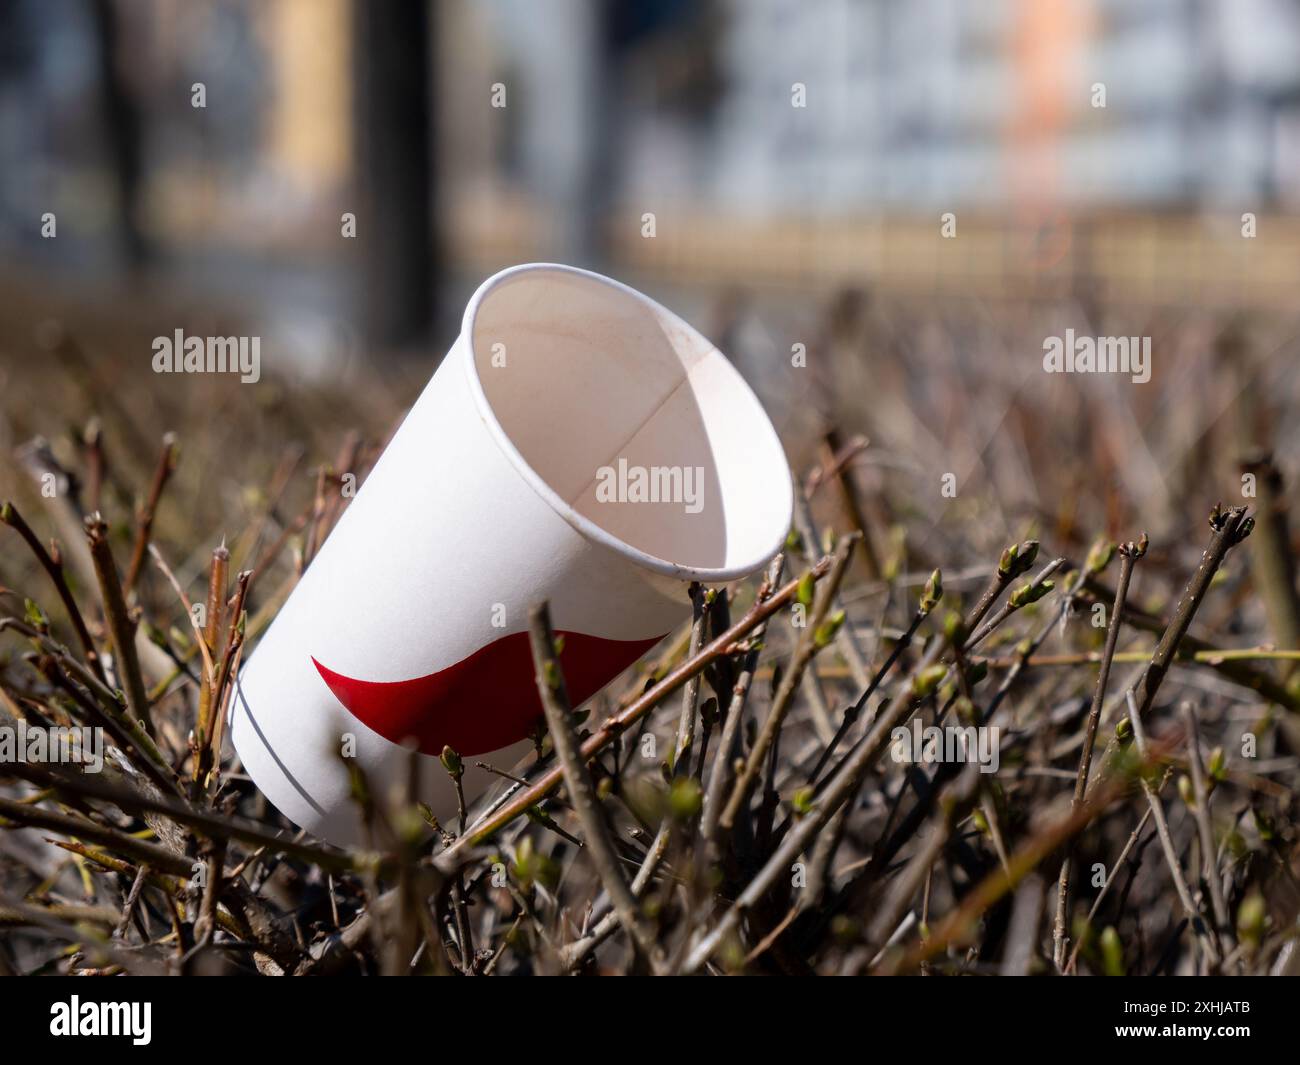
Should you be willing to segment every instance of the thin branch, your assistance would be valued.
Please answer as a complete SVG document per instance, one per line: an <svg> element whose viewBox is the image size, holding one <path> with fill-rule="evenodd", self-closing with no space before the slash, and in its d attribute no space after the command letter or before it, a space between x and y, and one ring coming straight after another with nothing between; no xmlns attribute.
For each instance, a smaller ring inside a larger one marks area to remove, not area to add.
<svg viewBox="0 0 1300 1065"><path fill-rule="evenodd" d="M1246 515L1246 507L1235 507L1224 513L1216 506L1209 517L1213 532L1210 542L1175 609L1174 615L1162 634L1148 666L1137 683L1134 693L1137 716L1142 717L1148 712L1201 603L1209 589L1215 575L1230 549L1244 540L1253 529L1254 520ZM1103 754L1101 769L1088 787L1090 792L1108 772L1119 752L1121 739L1113 734Z"/></svg>
<svg viewBox="0 0 1300 1065"><path fill-rule="evenodd" d="M1089 910L1084 923L1084 931L1077 937L1071 950L1070 957L1063 971L1067 975L1075 971L1078 955L1088 931L1092 926L1096 916L1111 887L1120 868L1135 848L1146 825L1153 813L1148 805L1112 866L1107 870L1101 887ZM1161 781L1155 787L1156 794L1160 795L1173 772L1171 767L1166 769Z"/></svg>
<svg viewBox="0 0 1300 1065"><path fill-rule="evenodd" d="M183 801L163 796L131 791L106 783L91 775L81 773L64 775L36 763L7 763L0 767L0 775L16 777L44 787L52 787L84 797L112 803L124 811L140 815L156 813L195 830L213 840L233 839L254 846L264 846L269 850L317 865L329 872L354 872L390 864L388 860L375 855L331 850L282 837L275 831L257 823L198 809ZM188 876L189 865L186 861L185 869Z"/></svg>
<svg viewBox="0 0 1300 1065"><path fill-rule="evenodd" d="M1153 786L1144 773L1139 773L1139 782L1150 808L1163 854L1180 901L1196 935L1211 965L1217 965L1220 953L1206 927L1203 915L1193 899L1184 875L1165 816L1162 803ZM1125 695L1129 710L1129 720L1138 752L1145 762L1148 758L1147 743L1134 693L1131 688Z"/></svg>
<svg viewBox="0 0 1300 1065"><path fill-rule="evenodd" d="M656 941L655 931L642 915L640 905L623 876L619 857L616 851L574 728L568 696L555 647L555 639L547 607L544 603L530 610L530 640L536 671L537 688L556 755L574 811L582 828L588 853L621 923L657 972L662 970L665 959L663 951Z"/></svg>
<svg viewBox="0 0 1300 1065"><path fill-rule="evenodd" d="M1193 811L1198 830L1202 855L1203 878L1208 885L1217 931L1229 950L1233 944L1233 933L1216 858L1217 852L1210 816L1210 795L1202 755L1199 726L1194 708L1190 702L1183 702L1182 711L1187 728L1188 748L1187 756L1195 803Z"/></svg>
<svg viewBox="0 0 1300 1065"><path fill-rule="evenodd" d="M163 491L176 466L176 435L169 432L163 436L161 453L156 467L148 496L137 513L137 531L123 586L125 593L129 595L135 587L142 569L158 505Z"/></svg>
<svg viewBox="0 0 1300 1065"><path fill-rule="evenodd" d="M886 709L879 714L868 734L851 749L820 795L814 798L809 808L792 827L761 869L711 931L702 937L692 949L684 962L683 971L689 973L703 966L748 912L767 892L780 876L787 875L791 865L840 807L857 789L862 776L878 758L889 741L893 728L907 717L914 708L913 680L937 664L947 644L943 639L933 639L911 675L913 681L904 684Z"/></svg>
<svg viewBox="0 0 1300 1065"><path fill-rule="evenodd" d="M888 974L911 972L928 960L948 949L950 945L967 941L984 913L1018 885L1042 862L1090 824L1124 793L1116 782L1107 782L1086 799L1084 804L1028 840L1012 855L1009 870L1001 866L963 896L960 904L909 949L898 955L884 957L878 971Z"/></svg>
<svg viewBox="0 0 1300 1065"><path fill-rule="evenodd" d="M727 832L731 830L742 807L745 803L791 706L805 668L825 643L823 626L839 583L843 577L860 536L853 534L843 538L837 546L828 578L818 586L812 608L792 655L790 664L784 673L768 714L745 763L738 774L729 799L720 817L720 827Z"/></svg>
<svg viewBox="0 0 1300 1065"><path fill-rule="evenodd" d="M107 535L107 524L96 514L86 519L86 530L115 658L115 670L124 687L128 711L147 729L152 730L150 706L135 646L136 624L128 609Z"/></svg>
<svg viewBox="0 0 1300 1065"><path fill-rule="evenodd" d="M15 506L10 502L5 502L0 508L0 520L15 530L26 542L53 583L81 645L87 663L100 681L107 683L97 649L91 637L80 609L66 582L61 558L56 560L42 545Z"/></svg>
<svg viewBox="0 0 1300 1065"><path fill-rule="evenodd" d="M598 753L696 674L722 656L737 653L738 643L761 623L788 603L797 593L799 581L791 581L767 599L756 603L741 619L703 648L697 656L687 659L671 670L653 687L606 720L582 745L582 757L589 759ZM454 853L467 846L476 846L550 794L563 780L562 770L554 766L528 788L520 790L473 826L448 853ZM828 572L832 561L828 555L811 572L815 581Z"/></svg>
<svg viewBox="0 0 1300 1065"><path fill-rule="evenodd" d="M698 698L701 676L698 672L684 684L672 765L674 777L689 774L690 754L694 745ZM693 607L693 618L687 653L689 658L698 655L703 644L709 616L709 609L716 592L693 583L689 592Z"/></svg>
<svg viewBox="0 0 1300 1065"><path fill-rule="evenodd" d="M705 845L700 851L702 856L714 847L723 803L724 791L734 772L734 762L739 752L740 732L767 625L765 618L752 631L752 647L746 653L742 667L734 685L723 728L705 788L700 830ZM781 577L786 557L781 552L770 563L756 599L756 606L767 601Z"/></svg>
<svg viewBox="0 0 1300 1065"><path fill-rule="evenodd" d="M1100 669L1085 730L1072 801L1072 809L1077 809L1082 804L1086 792L1096 734L1104 703L1109 674L1114 657L1133 568L1137 561L1146 553L1148 538L1144 532L1137 543L1130 542L1120 547L1120 570L1115 598L1111 612ZM1067 942L1066 924L1072 856L1068 849L1063 858L1058 880L1057 903L1053 931L1053 959L1059 971L1063 967Z"/></svg>

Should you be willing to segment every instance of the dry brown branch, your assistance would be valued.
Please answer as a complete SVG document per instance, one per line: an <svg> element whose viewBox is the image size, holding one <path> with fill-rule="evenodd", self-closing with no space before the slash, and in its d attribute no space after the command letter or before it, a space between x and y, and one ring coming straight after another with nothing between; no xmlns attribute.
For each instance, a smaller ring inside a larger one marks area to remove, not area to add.
<svg viewBox="0 0 1300 1065"><path fill-rule="evenodd" d="M56 560L54 556L47 552L21 515L11 502L5 502L0 508L0 520L11 527L23 538L53 583L81 645L86 662L101 682L106 680L96 647L90 635L79 607L67 584L61 559Z"/></svg>
<svg viewBox="0 0 1300 1065"><path fill-rule="evenodd" d="M147 498L143 501L137 513L137 530L129 563L123 583L124 592L128 595L133 591L141 573L157 510L162 494L176 466L176 439L174 434L168 433L163 436L162 449Z"/></svg>
<svg viewBox="0 0 1300 1065"><path fill-rule="evenodd" d="M124 687L128 712L147 729L152 730L150 706L135 646L136 623L128 609L107 536L107 525L100 516L94 514L86 521L86 530L114 654L115 671Z"/></svg>
<svg viewBox="0 0 1300 1065"><path fill-rule="evenodd" d="M1100 668L1089 713L1087 719L1071 808L1077 808L1083 801L1087 786L1096 734L1104 704L1108 679L1115 652L1134 564L1146 553L1148 538L1144 533L1137 543L1130 542L1120 547L1121 561L1116 593L1110 616ZM1066 921L1068 905L1071 856L1067 849L1059 874L1056 913L1054 925L1054 960L1058 970L1064 966L1066 943Z"/></svg>
<svg viewBox="0 0 1300 1065"><path fill-rule="evenodd" d="M738 622L703 648L698 655L674 667L651 689L604 722L582 746L582 756L588 759L603 749L673 692L721 656L736 653L740 648L736 645L761 623L795 597L800 582L792 581L768 598L755 604ZM527 789L522 790L471 827L470 831L457 842L455 849L481 843L554 790L562 780L562 773L557 767L545 773ZM817 581L829 571L831 559L827 556L810 572Z"/></svg>
<svg viewBox="0 0 1300 1065"><path fill-rule="evenodd" d="M662 971L665 959L654 930L641 912L639 903L624 876L600 805L573 726L567 692L555 647L555 641L546 604L541 604L530 611L530 640L536 671L537 688L566 788L585 837L585 846L623 927L633 938L656 972Z"/></svg>

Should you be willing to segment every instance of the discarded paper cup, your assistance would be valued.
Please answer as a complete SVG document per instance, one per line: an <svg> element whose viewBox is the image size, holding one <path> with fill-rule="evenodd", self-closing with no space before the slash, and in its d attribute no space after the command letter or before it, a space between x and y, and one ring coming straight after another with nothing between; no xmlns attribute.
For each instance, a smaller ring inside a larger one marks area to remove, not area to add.
<svg viewBox="0 0 1300 1065"><path fill-rule="evenodd" d="M560 265L532 264L507 269L484 282L467 306L460 335L241 673L232 710L231 738L248 774L279 810L309 832L342 845L365 839L343 757L353 757L376 792L407 779L410 744L417 746L421 796L442 818L456 811L452 785L437 758L445 746L506 768L529 747L525 738L541 716L527 634L529 606L548 599L554 628L564 636L560 660L575 706L622 672L689 614L688 582L720 583L751 574L775 555L788 531L792 505L791 480L781 445L760 403L724 355L686 323L641 293L600 275ZM464 783L486 788L493 778L471 768Z"/></svg>

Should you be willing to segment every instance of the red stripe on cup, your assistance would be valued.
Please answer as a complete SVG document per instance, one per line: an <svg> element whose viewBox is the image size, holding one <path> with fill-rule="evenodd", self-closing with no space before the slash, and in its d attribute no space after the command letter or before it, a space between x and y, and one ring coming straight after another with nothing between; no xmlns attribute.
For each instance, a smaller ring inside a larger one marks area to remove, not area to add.
<svg viewBox="0 0 1300 1065"><path fill-rule="evenodd" d="M498 750L525 738L542 714L528 634L520 631L500 638L453 665L424 677L390 682L355 679L334 671L312 658L318 672L338 700L362 723L396 744L413 739L422 753L438 756L447 745L466 757ZM663 635L639 640L615 640L581 633L564 632L560 660L571 702L577 707L662 639Z"/></svg>

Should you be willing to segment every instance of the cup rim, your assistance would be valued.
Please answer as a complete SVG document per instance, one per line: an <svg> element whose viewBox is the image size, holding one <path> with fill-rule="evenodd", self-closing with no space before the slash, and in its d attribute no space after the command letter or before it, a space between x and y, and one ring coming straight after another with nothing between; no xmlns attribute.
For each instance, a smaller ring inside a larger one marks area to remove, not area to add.
<svg viewBox="0 0 1300 1065"><path fill-rule="evenodd" d="M788 536L793 514L793 490L790 469L785 461L774 489L784 494L780 509L785 518L766 549L731 566L709 567L679 564L649 553L617 537L580 513L559 495L525 459L499 421L487 397L478 373L473 331L478 310L487 296L504 282L531 272L555 272L568 274L610 287L640 302L713 350L711 355L722 360L731 375L735 386L747 392L761 414L759 431L766 433L776 452L784 458L784 449L766 411L743 376L710 340L669 309L638 290L599 273L559 263L538 262L515 265L499 271L482 282L470 299L463 316L461 335L465 342L465 370L474 402L483 421L499 448L533 490L565 521L581 535L650 572L681 580L705 583L723 583L743 578L759 570L777 554Z"/></svg>

